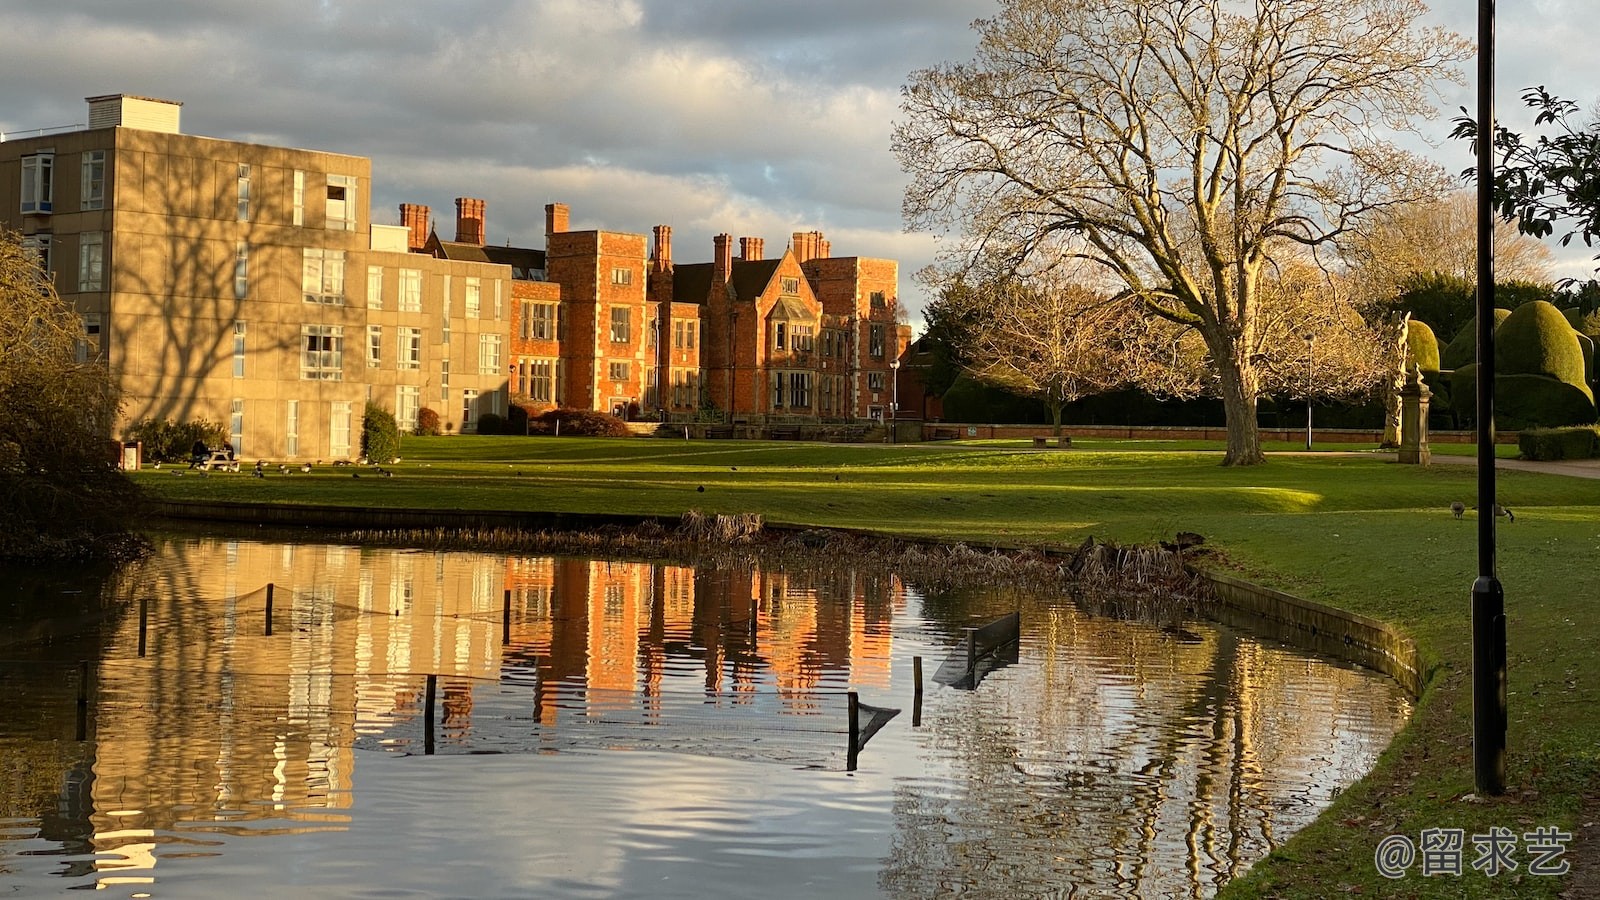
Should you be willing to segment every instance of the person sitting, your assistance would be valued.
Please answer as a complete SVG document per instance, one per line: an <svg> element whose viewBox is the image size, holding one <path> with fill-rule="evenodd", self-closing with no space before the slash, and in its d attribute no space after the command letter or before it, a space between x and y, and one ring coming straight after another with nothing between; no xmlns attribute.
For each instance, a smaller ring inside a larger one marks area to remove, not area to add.
<svg viewBox="0 0 1600 900"><path fill-rule="evenodd" d="M191 464L190 468L195 468L207 462L210 456L210 451L204 440L196 440L191 449Z"/></svg>

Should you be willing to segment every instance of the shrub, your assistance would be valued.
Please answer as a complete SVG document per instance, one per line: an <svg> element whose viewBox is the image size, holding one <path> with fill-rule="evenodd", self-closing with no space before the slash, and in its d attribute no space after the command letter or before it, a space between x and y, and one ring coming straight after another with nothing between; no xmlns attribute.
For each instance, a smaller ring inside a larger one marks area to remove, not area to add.
<svg viewBox="0 0 1600 900"><path fill-rule="evenodd" d="M361 444L362 455L371 463L378 464L393 462L399 456L400 442L400 432L394 415L381 406L369 403L365 406Z"/></svg>
<svg viewBox="0 0 1600 900"><path fill-rule="evenodd" d="M508 409L506 429L508 434L518 435L539 433L537 427L534 423L538 416L553 408L550 404L521 398L512 399Z"/></svg>
<svg viewBox="0 0 1600 900"><path fill-rule="evenodd" d="M1456 370L1476 363L1476 317L1472 316L1445 348L1441 351L1440 368L1444 370ZM1496 330L1510 314L1510 309L1496 308L1494 312L1494 325Z"/></svg>
<svg viewBox="0 0 1600 900"><path fill-rule="evenodd" d="M1586 386L1569 384L1546 376L1519 374L1497 375L1494 396L1496 426L1508 430L1590 424L1596 421L1597 413L1592 393ZM1470 365L1457 370L1451 374L1451 389L1452 407L1462 422L1475 421L1477 365Z"/></svg>
<svg viewBox="0 0 1600 900"><path fill-rule="evenodd" d="M1432 329L1424 322L1414 318L1407 322L1407 334L1408 346L1407 365L1416 364L1424 371L1438 371L1440 367L1440 355L1438 341Z"/></svg>
<svg viewBox="0 0 1600 900"><path fill-rule="evenodd" d="M476 425L476 433L482 435L497 435L506 433L506 421L504 417L494 413L486 413L479 416Z"/></svg>
<svg viewBox="0 0 1600 900"><path fill-rule="evenodd" d="M422 407L418 412L414 433L423 436L437 436L441 434L441 421L438 413L430 408Z"/></svg>
<svg viewBox="0 0 1600 900"><path fill-rule="evenodd" d="M1528 429L1519 433L1519 446L1522 458L1532 460L1584 459L1600 455L1600 426L1590 425L1544 429Z"/></svg>
<svg viewBox="0 0 1600 900"><path fill-rule="evenodd" d="M1497 326L1495 334L1495 364L1497 374L1514 375L1544 375L1572 385L1585 385L1583 357L1576 333L1554 305L1543 301L1533 301L1519 307Z"/></svg>
<svg viewBox="0 0 1600 900"><path fill-rule="evenodd" d="M623 420L604 412L564 408L556 408L539 415L537 433L546 434L558 433L563 436L585 436L626 437L632 434Z"/></svg>
<svg viewBox="0 0 1600 900"><path fill-rule="evenodd" d="M220 447L229 441L230 436L226 427L218 423L198 420L177 424L165 419L148 419L136 423L128 430L126 440L140 441L143 445L143 455L146 460L157 462L173 462L188 461L192 447L196 441L202 441L209 447Z"/></svg>

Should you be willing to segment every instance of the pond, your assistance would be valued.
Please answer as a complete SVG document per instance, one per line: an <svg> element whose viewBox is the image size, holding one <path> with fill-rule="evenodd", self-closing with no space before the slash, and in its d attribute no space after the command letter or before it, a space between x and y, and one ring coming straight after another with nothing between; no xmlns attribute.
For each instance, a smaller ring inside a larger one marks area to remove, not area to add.
<svg viewBox="0 0 1600 900"><path fill-rule="evenodd" d="M0 604L0 892L34 896L97 888L124 897L258 896L661 897L1208 896L1306 823L1367 769L1411 712L1405 695L1391 680L1198 620L1127 621L1102 615L1070 599L1001 588L933 595L898 573L851 568L835 559L806 572L752 563L704 569L666 563L381 549L169 536L151 560L104 582L84 577L10 585ZM1017 611L1021 638L966 676L968 629ZM850 762L849 692L863 703L862 723L882 724Z"/></svg>

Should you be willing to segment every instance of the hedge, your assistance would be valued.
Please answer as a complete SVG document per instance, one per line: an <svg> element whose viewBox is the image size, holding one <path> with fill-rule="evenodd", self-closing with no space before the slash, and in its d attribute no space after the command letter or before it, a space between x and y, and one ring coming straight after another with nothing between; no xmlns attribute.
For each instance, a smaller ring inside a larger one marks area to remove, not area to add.
<svg viewBox="0 0 1600 900"><path fill-rule="evenodd" d="M1600 456L1600 426L1590 425L1543 429L1528 429L1519 433L1519 448L1523 459L1535 460L1585 459Z"/></svg>
<svg viewBox="0 0 1600 900"><path fill-rule="evenodd" d="M1592 393L1587 386L1569 384L1541 375L1512 374L1497 375L1494 395L1496 427L1507 430L1591 424L1597 420L1597 412ZM1463 423L1475 421L1476 407L1476 364L1453 371L1450 382L1452 408Z"/></svg>
<svg viewBox="0 0 1600 900"><path fill-rule="evenodd" d="M1440 369L1455 370L1476 363L1476 318L1474 315L1441 352ZM1496 308L1494 312L1494 324L1497 329L1511 313L1510 309Z"/></svg>
<svg viewBox="0 0 1600 900"><path fill-rule="evenodd" d="M1417 364L1423 371L1438 371L1440 367L1440 351L1437 339L1432 329L1424 322L1414 318L1407 322L1407 336L1408 346L1407 365Z"/></svg>

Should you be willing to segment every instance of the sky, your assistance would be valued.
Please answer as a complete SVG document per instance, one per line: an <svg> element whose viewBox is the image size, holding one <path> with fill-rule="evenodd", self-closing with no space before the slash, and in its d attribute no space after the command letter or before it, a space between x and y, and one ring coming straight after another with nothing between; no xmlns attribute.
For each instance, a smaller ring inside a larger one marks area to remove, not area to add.
<svg viewBox="0 0 1600 900"><path fill-rule="evenodd" d="M675 261L709 262L716 233L765 238L768 257L780 253L794 231L823 230L835 255L898 258L901 300L914 324L928 296L912 276L936 258L935 236L905 232L900 210L905 178L888 146L902 86L915 69L970 58L976 41L970 23L996 9L993 0L340 0L62 0L52 3L5 2L0 51L0 132L16 133L86 122L88 96L122 92L181 101L185 133L365 156L373 159L373 222L397 225L400 202L428 204L442 237L453 238L455 197L487 200L487 242L542 248L545 203L568 203L572 228L648 233L658 223L672 226ZM1600 0L1523 0L1498 4L1496 100L1503 123L1526 126L1517 95L1538 83L1591 109L1600 95L1600 56L1573 36L1600 11ZM1458 105L1475 109L1476 87L1449 87L1415 148L1455 173L1473 163L1466 145L1445 139ZM1470 0L1435 2L1432 20L1474 37L1477 5ZM1558 276L1587 276L1595 264L1582 246L1560 250Z"/></svg>

